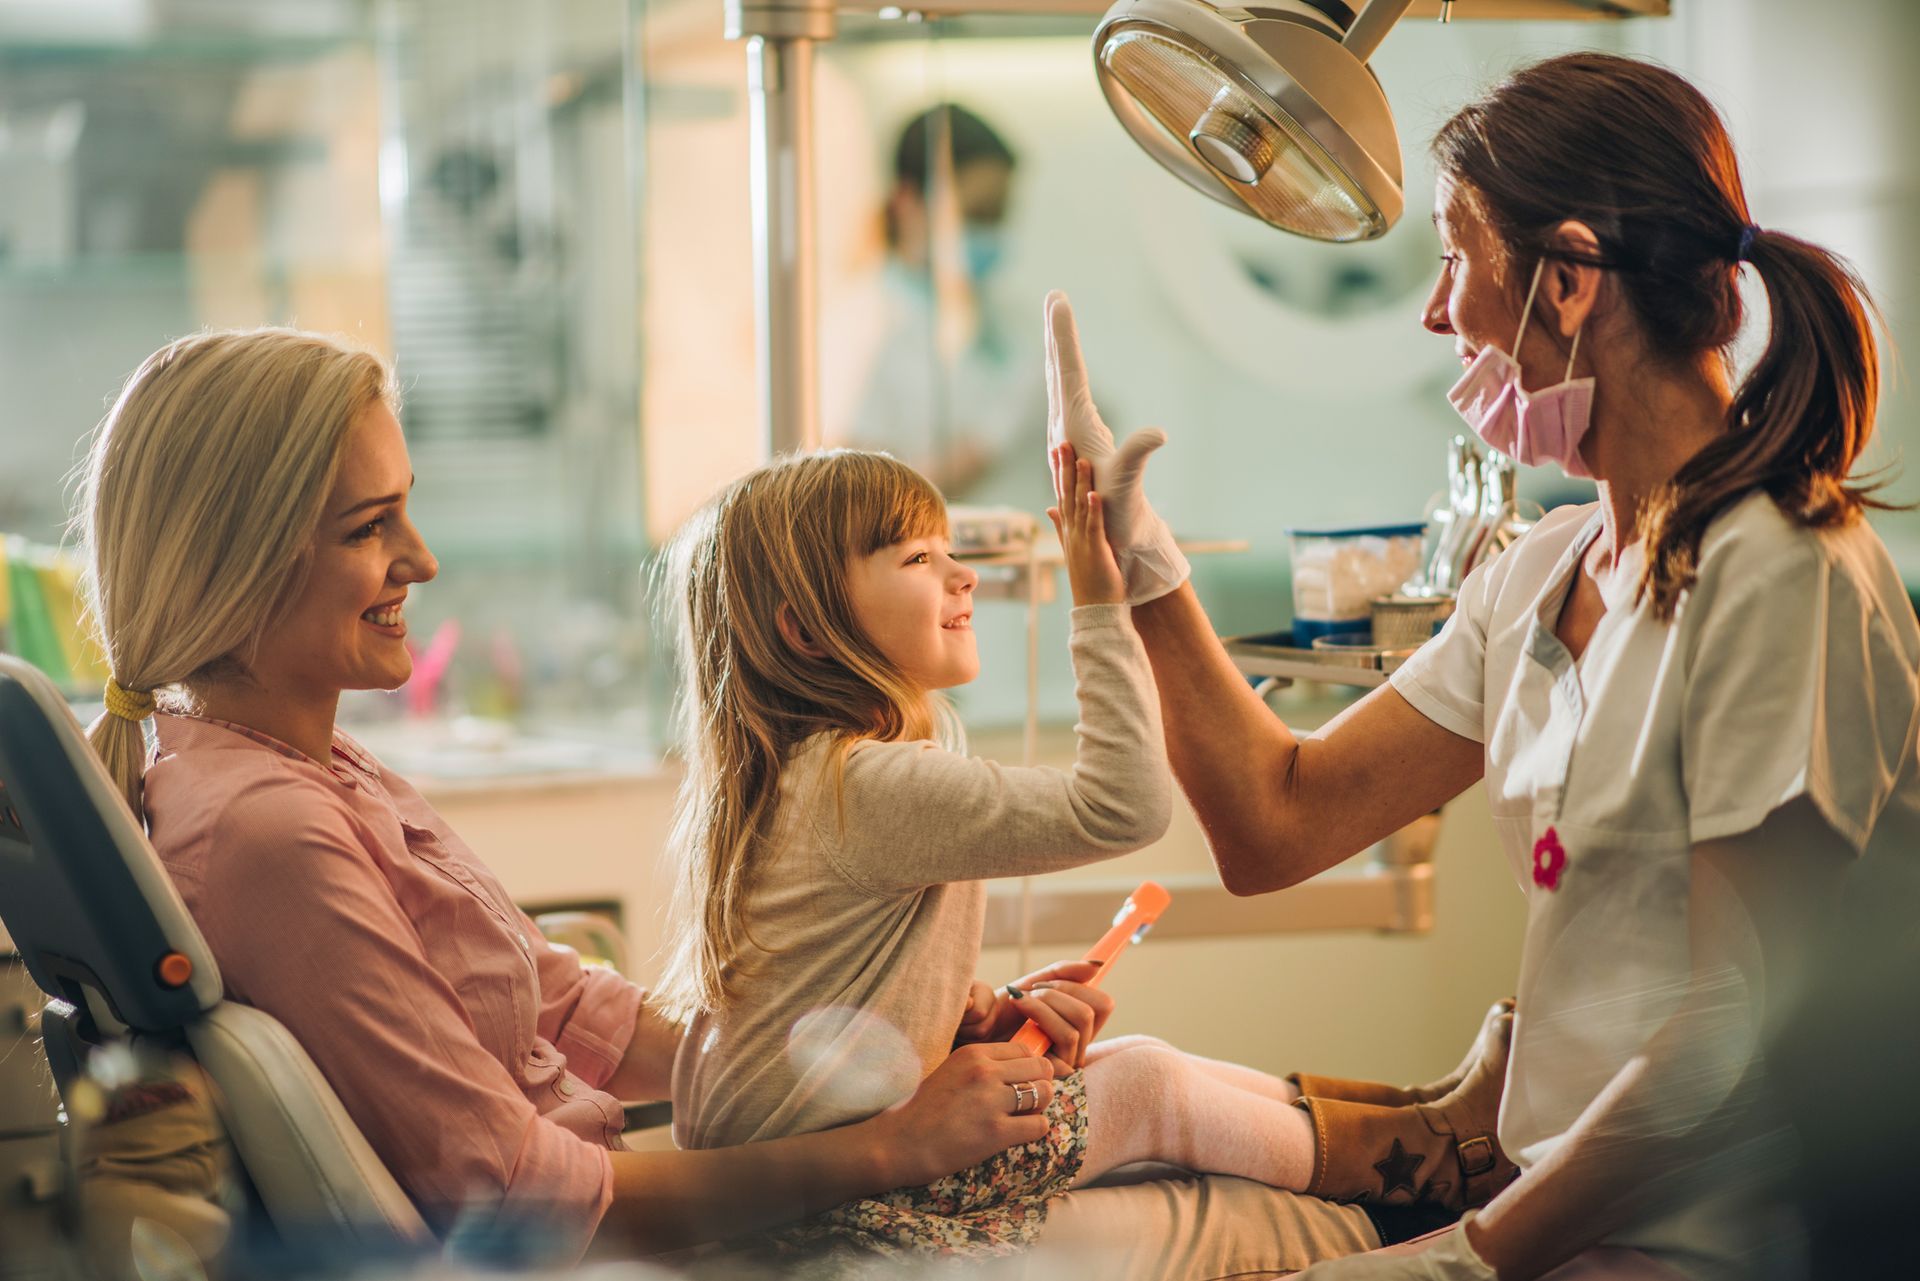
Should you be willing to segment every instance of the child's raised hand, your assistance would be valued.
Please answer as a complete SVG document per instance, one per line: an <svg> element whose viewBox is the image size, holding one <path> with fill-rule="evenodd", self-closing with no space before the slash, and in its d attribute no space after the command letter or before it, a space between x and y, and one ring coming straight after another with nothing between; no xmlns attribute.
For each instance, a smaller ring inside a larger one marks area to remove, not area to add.
<svg viewBox="0 0 1920 1281"><path fill-rule="evenodd" d="M1118 604L1126 601L1126 585L1106 535L1103 499L1093 488L1092 464L1077 458L1071 444L1059 444L1050 451L1056 506L1047 509L1062 543L1074 605Z"/></svg>

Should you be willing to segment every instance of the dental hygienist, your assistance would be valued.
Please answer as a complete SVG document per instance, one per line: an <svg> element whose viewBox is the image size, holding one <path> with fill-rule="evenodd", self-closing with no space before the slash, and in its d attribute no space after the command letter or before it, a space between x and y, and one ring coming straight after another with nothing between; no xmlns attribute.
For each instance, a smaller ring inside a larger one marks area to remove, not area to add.
<svg viewBox="0 0 1920 1281"><path fill-rule="evenodd" d="M1800 1236L1791 1216L1768 1210L1785 1124L1763 1104L1763 1043L1855 861L1911 859L1920 848L1920 787L1915 756L1920 630L1889 555L1863 518L1873 487L1849 479L1872 430L1879 375L1869 299L1848 266L1812 243L1753 224L1724 123L1701 94L1670 70L1586 52L1531 65L1452 116L1434 140L1442 263L1423 323L1453 341L1465 369L1449 398L1483 440L1518 459L1598 481L1598 503L1558 509L1464 584L1450 624L1380 687L1312 736L1296 737L1249 689L1214 636L1169 533L1141 496L1141 469L1164 435L1143 431L1117 447L1091 401L1066 300L1049 298L1050 433L1090 459L1162 698L1171 757L1229 889L1251 895L1301 882L1484 781L1497 833L1529 904L1500 1141L1523 1173L1475 1217L1412 1246L1316 1265L1307 1278L1759 1277L1795 1274ZM1727 354L1742 321L1741 272L1764 286L1771 324L1764 353L1736 387Z"/></svg>

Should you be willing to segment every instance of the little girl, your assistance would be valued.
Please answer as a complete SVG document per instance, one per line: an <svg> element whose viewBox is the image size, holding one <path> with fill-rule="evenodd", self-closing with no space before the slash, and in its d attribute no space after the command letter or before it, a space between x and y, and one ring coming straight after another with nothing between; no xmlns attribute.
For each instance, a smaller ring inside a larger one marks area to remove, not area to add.
<svg viewBox="0 0 1920 1281"><path fill-rule="evenodd" d="M1170 820L1171 788L1154 682L1131 622L1088 465L1054 458L1057 526L1073 592L1071 645L1080 713L1073 769L1013 768L963 754L940 691L973 680L980 666L970 625L977 574L950 554L943 498L919 473L885 455L839 450L783 459L727 487L682 530L669 559L685 685L681 709L687 765L671 845L678 875L670 955L657 999L688 1024L673 1070L674 1138L683 1147L719 1147L843 1125L893 1106L952 1051L958 1022L986 1017L969 993L983 929L986 878L1039 874L1115 857L1160 839ZM1008 1082L1009 1112L1046 1111L1047 1136L936 1183L849 1205L783 1236L786 1245L829 1238L884 1252L999 1253L1029 1243L1044 1222L1047 1199L1128 1163L1150 1160L1352 1198L1370 1189L1329 1187L1312 1114L1291 1084L1251 1069L1191 1056L1149 1037L1097 1043L1063 1079ZM1436 1171L1407 1156L1402 1198L1424 1191ZM1013 1002L1039 1013L1031 993Z"/></svg>

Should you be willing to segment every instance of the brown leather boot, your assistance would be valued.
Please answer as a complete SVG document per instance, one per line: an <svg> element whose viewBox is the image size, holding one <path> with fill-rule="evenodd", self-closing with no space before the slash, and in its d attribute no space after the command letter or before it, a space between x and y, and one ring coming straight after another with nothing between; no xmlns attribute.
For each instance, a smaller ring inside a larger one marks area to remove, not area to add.
<svg viewBox="0 0 1920 1281"><path fill-rule="evenodd" d="M1483 1028L1482 1049L1453 1090L1432 1101L1395 1106L1333 1098L1302 1097L1297 1104L1311 1115L1316 1135L1314 1170L1306 1193L1337 1201L1392 1205L1433 1204L1457 1212L1483 1205L1509 1183L1518 1170L1499 1147L1495 1132L1508 1055L1510 1012L1494 1011Z"/></svg>
<svg viewBox="0 0 1920 1281"><path fill-rule="evenodd" d="M1284 1078L1296 1086L1301 1096L1395 1107L1432 1102L1450 1093L1457 1088L1473 1065L1490 1051L1495 1041L1505 1042L1509 1038L1514 1000L1506 997L1491 1006L1475 1039L1461 1063L1445 1077L1423 1086L1400 1087L1367 1081L1294 1073Z"/></svg>

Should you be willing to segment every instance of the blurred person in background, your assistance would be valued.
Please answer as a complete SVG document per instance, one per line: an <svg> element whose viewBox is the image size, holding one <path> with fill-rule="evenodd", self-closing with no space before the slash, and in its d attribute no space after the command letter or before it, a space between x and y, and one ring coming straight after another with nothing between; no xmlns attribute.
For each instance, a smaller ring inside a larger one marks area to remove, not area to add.
<svg viewBox="0 0 1920 1281"><path fill-rule="evenodd" d="M1014 151L989 123L963 106L947 103L923 111L905 125L894 148L890 184L882 214L886 258L876 280L858 293L858 305L879 312L880 338L854 392L849 419L827 425L833 443L889 452L929 477L949 497L964 498L1008 449L1021 426L1037 421L1044 405L1038 367L1002 330L988 292L1006 251L1006 230L1018 164Z"/></svg>

